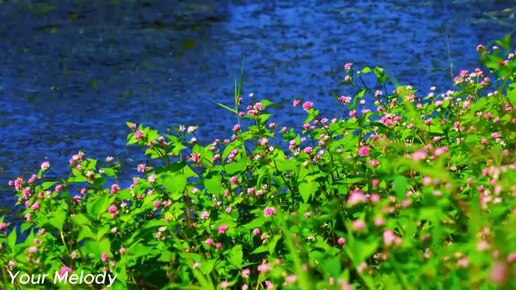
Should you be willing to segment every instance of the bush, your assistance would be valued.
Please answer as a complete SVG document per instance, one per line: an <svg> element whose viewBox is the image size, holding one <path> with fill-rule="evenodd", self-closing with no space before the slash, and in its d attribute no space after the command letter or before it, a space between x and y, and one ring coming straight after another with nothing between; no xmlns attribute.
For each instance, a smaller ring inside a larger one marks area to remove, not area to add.
<svg viewBox="0 0 516 290"><path fill-rule="evenodd" d="M117 288L212 289L216 288L249 289L351 289L355 288L392 289L485 289L509 287L515 273L516 207L515 139L516 135L516 56L509 51L508 37L491 50L478 46L482 62L490 69L491 79L483 70L463 71L453 80L457 90L439 94L433 91L425 96L410 86L399 86L390 94L385 89L388 78L380 67L356 70L346 63L343 84L357 90L354 97L336 96L336 102L349 110L349 116L330 119L321 116L311 101L294 100L293 105L306 111L306 120L300 128L284 128L270 121L270 101L260 100L241 110L240 86L236 88L234 108L222 105L236 114L237 123L230 139L200 146L195 136L196 127L179 127L164 136L151 128L129 123L128 144L140 145L151 162L138 165L138 173L128 188L121 188L117 175L119 164L108 158L104 161L88 158L81 151L70 159L70 176L58 180L48 177L49 162L42 163L40 171L28 179L20 177L10 182L24 211L25 220L19 227L0 220L0 262L3 266L0 278L5 289L43 286L59 288L89 287L100 288L103 284ZM25 274L46 274L50 278L27 282ZM117 275L112 285L109 277L90 283L92 275ZM374 77L374 89L369 88L366 82Z"/></svg>

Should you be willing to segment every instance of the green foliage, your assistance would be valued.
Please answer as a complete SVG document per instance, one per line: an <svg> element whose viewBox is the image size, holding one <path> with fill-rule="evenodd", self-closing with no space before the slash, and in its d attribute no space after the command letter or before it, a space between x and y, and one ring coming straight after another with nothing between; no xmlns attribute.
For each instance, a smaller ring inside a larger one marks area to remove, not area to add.
<svg viewBox="0 0 516 290"><path fill-rule="evenodd" d="M25 221L18 227L6 223L0 217L0 262L3 266L0 281L4 289L23 288L19 281L12 284L6 270L50 274L56 271L99 273L105 271L118 275L112 288L179 289L251 288L318 289L480 289L509 288L515 274L516 180L515 162L516 116L516 58L505 39L498 43L502 48L490 51L480 46L481 60L490 69L491 77L479 69L473 72L463 71L453 80L457 90L439 94L432 92L425 96L411 86L398 86L391 94L384 89L389 78L380 67L355 70L346 64L344 86L358 87L354 98L338 97L340 104L350 111L349 118L324 118L308 101L301 105L308 115L302 130L281 127L270 121L270 101L260 100L241 109L242 72L235 86L234 108L219 104L239 116L231 138L201 146L195 137L196 127L179 127L164 135L149 127L129 123L128 143L143 147L149 163L138 165L138 171L128 188L119 188L117 176L120 165L110 159L105 161L88 159L82 151L72 157L70 177L54 181L46 175L49 164L43 164L38 174L28 179L20 177L11 182L18 198L18 205L24 208ZM368 74L376 78L375 84L366 84L362 76ZM49 279L45 287L72 288L67 284L53 285Z"/></svg>

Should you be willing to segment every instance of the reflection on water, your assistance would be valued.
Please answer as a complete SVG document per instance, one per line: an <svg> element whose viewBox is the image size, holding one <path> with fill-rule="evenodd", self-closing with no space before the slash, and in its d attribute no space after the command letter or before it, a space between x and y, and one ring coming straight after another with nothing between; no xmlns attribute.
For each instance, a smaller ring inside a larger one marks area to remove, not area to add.
<svg viewBox="0 0 516 290"><path fill-rule="evenodd" d="M410 82L424 90L435 84L442 91L449 85L450 71L456 72L461 68L474 68L476 64L475 45L500 37L514 28L514 10L509 1L418 1L416 5L404 0L386 1L273 1L251 0L229 1L55 1L44 4L27 1L0 4L0 37L0 124L3 133L0 139L0 183L5 184L9 178L36 170L43 159L51 159L55 169L65 168L67 159L80 148L99 159L111 154L122 160L129 160L132 152L125 147L126 121L142 122L162 129L183 123L200 125L200 136L205 140L225 136L233 118L212 102L230 100L234 74L238 70L242 54L246 56L245 94L253 91L255 96L268 98L279 104L289 104L293 97L310 98L325 113L334 113L331 92L343 93L338 85L344 62L352 61L358 65L381 64L402 83ZM285 105L276 120L290 124L304 115Z"/></svg>

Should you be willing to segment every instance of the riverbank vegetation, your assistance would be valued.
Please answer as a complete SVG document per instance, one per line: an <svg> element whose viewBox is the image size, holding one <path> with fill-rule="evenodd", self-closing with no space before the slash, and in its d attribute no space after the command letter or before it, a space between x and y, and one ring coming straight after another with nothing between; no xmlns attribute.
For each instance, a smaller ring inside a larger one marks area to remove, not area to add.
<svg viewBox="0 0 516 290"><path fill-rule="evenodd" d="M322 116L315 100L295 99L291 105L306 112L306 120L293 129L273 122L269 110L273 102L252 95L243 97L240 84L236 86L233 104L220 106L235 113L233 130L226 139L202 145L196 140L196 126L180 126L164 134L141 124L129 123L128 145L141 147L150 162L138 164L129 187L122 187L117 175L119 164L111 157L97 161L80 151L70 159L70 176L58 180L46 178L53 165L46 160L35 175L13 179L10 183L18 199L17 206L24 208L24 222L18 226L0 218L0 246L1 282L4 289L28 287L19 280L12 281L8 271L35 274L112 273L118 275L112 288L179 289L478 289L510 288L515 273L516 183L515 141L516 137L516 57L508 37L491 45L477 47L483 67L459 72L453 81L454 91L423 93L412 86L400 85L388 91L389 78L380 67L357 68L349 62L342 69L342 85L355 91L354 95L335 95L335 104L347 112L345 116ZM46 287L74 288L71 284L53 284L48 279ZM98 287L84 284L80 287Z"/></svg>

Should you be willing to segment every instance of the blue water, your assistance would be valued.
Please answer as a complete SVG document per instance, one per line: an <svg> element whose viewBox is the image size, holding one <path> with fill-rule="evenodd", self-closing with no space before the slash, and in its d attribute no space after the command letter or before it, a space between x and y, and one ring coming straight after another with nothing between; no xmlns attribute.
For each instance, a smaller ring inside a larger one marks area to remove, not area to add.
<svg viewBox="0 0 516 290"><path fill-rule="evenodd" d="M57 173L64 173L71 155L82 149L90 156L101 158L111 155L132 170L144 157L124 145L127 132L125 121L141 122L162 129L178 124L201 125L198 134L203 141L227 137L235 117L213 104L212 100L231 103L234 75L239 71L242 54L246 56L244 96L252 92L258 98L267 98L281 105L276 121L292 125L304 115L290 106L293 97L309 98L326 114L336 114L332 93L345 94L339 83L343 76L343 63L352 62L357 66L382 65L403 84L412 84L426 92L432 86L437 86L437 91L446 91L450 86L451 75L463 68L472 69L478 66L475 46L503 36L516 28L514 14L516 7L513 1L475 1L471 0L441 1L318 1L314 0L292 1L241 0L237 1L48 1L44 2L22 1L0 4L0 129L0 204L4 204L11 193L2 185L18 175L26 176L38 169L41 161L48 159Z"/></svg>

